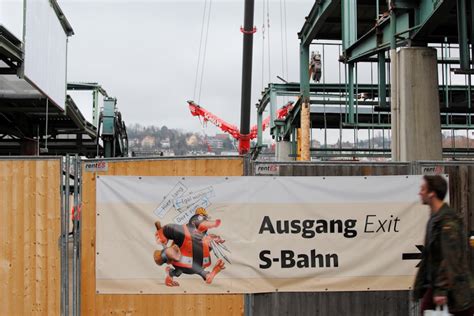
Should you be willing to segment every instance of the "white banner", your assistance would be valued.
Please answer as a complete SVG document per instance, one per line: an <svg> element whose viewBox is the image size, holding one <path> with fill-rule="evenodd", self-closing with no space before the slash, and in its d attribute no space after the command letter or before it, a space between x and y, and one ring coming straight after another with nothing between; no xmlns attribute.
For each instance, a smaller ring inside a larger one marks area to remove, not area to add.
<svg viewBox="0 0 474 316"><path fill-rule="evenodd" d="M49 97L58 106L63 109L65 108L66 87L67 41L67 36L56 13L53 8L49 0L25 0L25 23L24 46L24 74L27 79Z"/></svg>
<svg viewBox="0 0 474 316"><path fill-rule="evenodd" d="M251 293L281 291L352 291L375 290L406 290L411 287L420 255L418 247L422 245L429 209L420 204L418 195L422 176L341 177L147 177L101 176L97 178L96 269L96 285L98 293ZM162 242L167 242L165 251Z"/></svg>

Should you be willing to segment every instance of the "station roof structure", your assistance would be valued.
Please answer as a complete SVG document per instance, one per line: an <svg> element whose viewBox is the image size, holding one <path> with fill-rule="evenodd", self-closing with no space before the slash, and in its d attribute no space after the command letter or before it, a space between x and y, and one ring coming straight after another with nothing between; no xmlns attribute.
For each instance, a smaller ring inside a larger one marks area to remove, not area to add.
<svg viewBox="0 0 474 316"><path fill-rule="evenodd" d="M42 148L47 142L47 149L39 153L51 155L59 155L67 153L77 153L84 156L95 157L98 149L97 137L98 133L97 128L86 120L71 97L67 96L64 104L58 104L31 81L26 79L23 74L23 67L25 60L25 49L21 39L17 37L5 26L0 24L0 155L13 155L32 154L30 150L24 150L25 142L38 142ZM72 36L75 32L59 6L56 0L50 0L51 5L66 36Z"/></svg>
<svg viewBox="0 0 474 316"><path fill-rule="evenodd" d="M409 27L413 28L409 33L410 40L432 43L444 43L447 36L448 42L457 42L457 12L456 1L450 0L439 0L435 1L431 0L390 0L394 7L401 15L405 14L409 15ZM299 37L305 44L309 44L313 39L324 40L341 40L344 31L342 13L342 0L322 0L315 2L299 33ZM375 36L376 30L380 31L390 19L389 10L386 0L376 0L357 0L356 11L357 38L360 39L370 34ZM399 28L396 32L406 31ZM379 14L376 13L377 7L379 8ZM354 2L349 0L346 3Z"/></svg>
<svg viewBox="0 0 474 316"><path fill-rule="evenodd" d="M458 44L462 55L462 46L469 47L467 43L473 41L465 35L458 36L463 17L470 17L471 8L468 4L459 9L457 3L464 1L442 0L320 0L315 2L298 35L301 47L336 40L342 47L339 61L343 63L356 63L362 61L377 62L377 54L388 50L394 37L396 46L422 46L434 44ZM309 84L311 111L310 120L312 128L353 128L346 120L348 100L347 83L338 84L326 83ZM440 84L439 89L440 97L441 122L444 128L467 128L472 114L472 89L470 85L448 85ZM357 128L390 127L390 99L383 108L377 102L379 90L378 85L357 84L357 93L368 95L367 100L354 100L357 106L356 121ZM292 96L297 97L301 95L301 83L287 83L283 84L272 84L262 93L262 97L257 106L259 114L263 112L270 101L271 92L279 96ZM285 120L276 120L271 134L288 139L292 128L299 127L299 112L302 105L300 99ZM457 66L460 74L471 72L469 58L463 69L462 57L449 58L445 56L438 59L438 63L445 65L454 75ZM385 84L386 95L389 96L390 84ZM464 20L465 28L474 27ZM469 51L464 48L464 55L469 55ZM390 62L389 58L385 55L385 62Z"/></svg>

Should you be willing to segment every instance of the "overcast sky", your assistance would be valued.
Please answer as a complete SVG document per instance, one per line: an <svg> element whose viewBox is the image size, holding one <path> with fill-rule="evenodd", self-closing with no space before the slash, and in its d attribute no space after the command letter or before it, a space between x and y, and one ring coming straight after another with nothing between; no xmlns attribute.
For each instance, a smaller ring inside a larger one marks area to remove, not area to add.
<svg viewBox="0 0 474 316"><path fill-rule="evenodd" d="M109 95L117 98L119 107L126 122L163 126L191 131L203 131L198 119L190 115L186 101L193 99L198 102L199 89L194 92L204 8L209 9L210 0L166 1L160 0L138 1L111 1L58 0L76 34L70 38L68 49L68 82L99 82L107 91ZM240 103L242 63L242 36L240 29L244 19L244 0L212 0L200 102L202 106L231 123L240 126ZM263 85L267 85L269 81L278 82L276 75L284 77L289 81L299 81L298 37L297 36L315 0L255 0L255 24L258 30L254 37L252 107L252 124L256 123L256 111L254 105L259 98L262 88L263 6L269 4L270 29L265 15L265 29L266 45L264 53ZM91 105L87 104L84 97L76 94L75 98L89 118ZM270 37L270 64L268 53L268 37ZM282 47L282 36L284 43L286 34L287 45ZM285 18L286 11L286 29L281 23ZM92 100L87 93L88 104ZM208 127L209 132L217 131Z"/></svg>

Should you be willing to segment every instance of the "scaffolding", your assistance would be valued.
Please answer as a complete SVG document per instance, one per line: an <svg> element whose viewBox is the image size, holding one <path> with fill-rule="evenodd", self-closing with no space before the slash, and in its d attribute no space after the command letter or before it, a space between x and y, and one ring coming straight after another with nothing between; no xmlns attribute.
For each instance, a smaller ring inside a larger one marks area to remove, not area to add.
<svg viewBox="0 0 474 316"><path fill-rule="evenodd" d="M279 97L294 98L295 106L285 120L271 120L271 135L277 142L284 141L292 142L292 156L298 157L297 132L301 125L301 107L306 98L310 104L310 125L312 137L310 150L314 158L323 159L351 157L387 158L390 151L391 123L390 93L391 82L389 49L405 46L428 46L437 50L441 123L445 146L443 157L448 158L460 158L471 157L472 109L472 96L470 48L474 51L474 46L468 44L474 40L474 30L468 30L467 17L471 18L472 12L463 0L455 1L421 1L410 3L403 1L391 1L392 6L388 7L387 2L379 0L343 1L327 0L316 2L307 18L299 35L301 56L300 65L300 83L271 84L264 90L257 106L258 122L269 104L272 118L280 102ZM320 82L310 84L308 76L309 51L321 53L322 75ZM328 144L328 138L338 138L337 146ZM262 147L261 136L258 136L257 151ZM383 144L377 144L374 139L381 139Z"/></svg>

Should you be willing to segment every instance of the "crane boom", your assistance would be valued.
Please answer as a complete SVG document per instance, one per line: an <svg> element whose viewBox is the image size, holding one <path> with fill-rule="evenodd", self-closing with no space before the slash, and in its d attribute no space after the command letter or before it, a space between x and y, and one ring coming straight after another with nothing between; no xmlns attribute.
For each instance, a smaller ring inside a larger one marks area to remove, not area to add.
<svg viewBox="0 0 474 316"><path fill-rule="evenodd" d="M249 134L245 135L240 133L239 129L236 126L225 121L220 118L192 101L187 101L188 103L189 109L192 115L200 117L206 122L208 121L225 132L231 135L234 139L239 141L239 153L243 154L248 152L250 148L250 140L256 138L258 134L258 126L256 125L252 126ZM287 116L288 112L293 108L293 102L290 102L278 110L276 114L277 119L281 119ZM262 132L266 129L270 122L271 118L269 115L262 123Z"/></svg>
<svg viewBox="0 0 474 316"><path fill-rule="evenodd" d="M189 108L192 115L195 116L202 117L205 122L209 121L214 125L219 128L223 131L230 134L234 139L239 140L241 135L239 130L236 126L229 123L223 120L212 113L208 111L202 107L196 104L192 101L188 101Z"/></svg>
<svg viewBox="0 0 474 316"><path fill-rule="evenodd" d="M282 119L286 117L288 113L293 107L293 102L288 102L286 105L277 110L276 115L276 119ZM258 133L258 125L253 125L250 131L250 139L253 139L257 137ZM271 118L269 115L265 120L262 121L262 131L264 131L268 126L270 122Z"/></svg>

